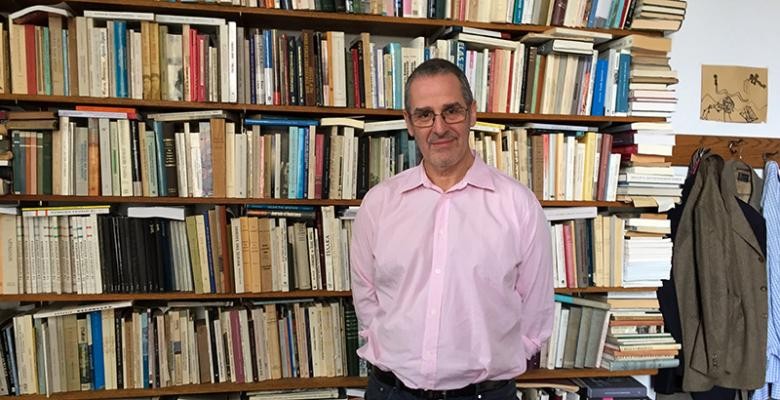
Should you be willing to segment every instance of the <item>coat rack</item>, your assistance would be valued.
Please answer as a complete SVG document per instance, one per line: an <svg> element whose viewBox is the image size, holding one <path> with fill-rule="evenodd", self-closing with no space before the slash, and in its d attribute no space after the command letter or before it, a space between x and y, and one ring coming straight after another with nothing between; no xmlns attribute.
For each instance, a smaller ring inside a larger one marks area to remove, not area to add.
<svg viewBox="0 0 780 400"><path fill-rule="evenodd" d="M755 168L763 168L766 160L773 159L780 161L780 138L735 137L690 135L678 134L671 159L672 164L678 166L687 166L694 151L701 147L709 148L713 152L720 155L726 159L735 158L740 158L745 162Z"/></svg>

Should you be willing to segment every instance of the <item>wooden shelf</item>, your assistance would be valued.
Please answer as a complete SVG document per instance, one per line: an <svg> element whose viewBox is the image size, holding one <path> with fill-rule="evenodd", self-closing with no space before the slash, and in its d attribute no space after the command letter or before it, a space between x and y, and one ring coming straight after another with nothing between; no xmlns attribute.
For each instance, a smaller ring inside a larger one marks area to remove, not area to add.
<svg viewBox="0 0 780 400"><path fill-rule="evenodd" d="M335 206L360 206L361 200L320 199L316 200L300 199L252 198L226 198L204 197L200 198L178 197L132 197L110 196L73 196L51 195L19 195L12 194L0 196L0 203L21 202L82 203L123 204L197 205L201 204L232 205L255 204L280 205ZM632 207L629 203L619 202L594 201L541 201L540 204L544 207L597 207L628 208Z"/></svg>
<svg viewBox="0 0 780 400"><path fill-rule="evenodd" d="M203 301L226 300L263 300L286 299L315 298L351 298L351 291L327 291L323 290L311 291L304 290L301 291L253 293L230 293L198 294L190 292L134 293L99 294L34 294L0 295L0 302L97 302L130 300L145 301L180 301L184 300Z"/></svg>
<svg viewBox="0 0 780 400"><path fill-rule="evenodd" d="M204 197L200 198L178 197L132 197L110 196L72 196L50 195L6 195L0 197L0 202L39 202L72 203L131 204L157 204L174 205L221 204L230 205L234 204L239 205L245 204L290 205L321 206L360 206L360 200L321 199L319 200L297 199L253 198L224 198Z"/></svg>
<svg viewBox="0 0 780 400"><path fill-rule="evenodd" d="M314 291L305 290L301 291L252 293L228 293L198 294L190 292L133 293L97 294L20 294L16 295L6 294L0 294L0 302L84 302L132 300L145 301L180 301L185 300L202 301L225 300L261 300L284 299L315 298L348 298L352 295L351 291L330 291L320 290ZM621 292L637 292L656 291L656 287L640 288L606 287L590 287L586 288L556 288L554 293L565 294Z"/></svg>
<svg viewBox="0 0 780 400"><path fill-rule="evenodd" d="M554 292L561 294L593 293L621 292L642 292L655 291L659 288L655 287L588 287L584 288L556 288Z"/></svg>
<svg viewBox="0 0 780 400"><path fill-rule="evenodd" d="M82 391L61 393L56 393L49 396L41 395L29 395L14 397L23 400L43 400L47 399L62 400L79 400L150 397L172 395L183 395L238 392L269 390L285 390L303 388L350 387L365 388L368 379L360 377L336 377L334 378L292 378L251 383L229 383L185 385L154 389L141 389ZM578 377L616 377L636 375L653 375L657 373L657 369L649 369L611 372L604 369L570 369L550 370L538 369L529 371L517 378L518 381L535 381L549 379L564 379Z"/></svg>
<svg viewBox="0 0 780 400"><path fill-rule="evenodd" d="M629 203L614 201L616 202L602 201L572 201L550 200L544 200L539 203L544 207L599 207L622 208L635 208Z"/></svg>
<svg viewBox="0 0 780 400"><path fill-rule="evenodd" d="M410 37L423 36L430 36L442 27L452 25L473 27L507 32L516 36L533 32L542 32L550 28L548 26L532 25L490 23L436 19L391 17L371 14L351 14L343 12L329 12L305 10L288 10L196 3L189 3L146 0L126 0L119 2L109 2L105 0L67 0L68 5L74 10L97 9L111 11L135 11L226 18L235 21L245 26L258 26L288 30L314 29L323 30L336 30L351 33L369 32L377 35ZM43 3L56 4L62 0L17 0L1 5L4 11L15 11L24 6ZM588 31L606 32L618 37L624 36L637 32L632 30L579 28ZM658 33L643 33L656 36Z"/></svg>
<svg viewBox="0 0 780 400"><path fill-rule="evenodd" d="M656 369L649 369L622 371L609 371L605 369L594 369L557 369L553 370L539 369L531 370L522 375L517 378L518 381L529 381L549 379L565 379L579 377L617 377L639 375L655 375L659 371Z"/></svg>
<svg viewBox="0 0 780 400"><path fill-rule="evenodd" d="M192 110L219 109L238 112L263 112L277 114L312 115L323 116L364 116L368 119L374 119L403 118L402 110L335 107L291 106L264 105L241 103L196 102L157 100L141 100L125 98L106 98L83 96L56 96L36 95L0 94L0 101L11 101L28 105L50 106L59 108L65 105L91 105L133 107L144 110ZM574 115L510 113L478 113L478 119L483 121L506 122L527 122L532 121L597 125L611 123L653 122L665 122L664 118L643 117L578 116ZM180 4L178 3L163 3L167 4Z"/></svg>

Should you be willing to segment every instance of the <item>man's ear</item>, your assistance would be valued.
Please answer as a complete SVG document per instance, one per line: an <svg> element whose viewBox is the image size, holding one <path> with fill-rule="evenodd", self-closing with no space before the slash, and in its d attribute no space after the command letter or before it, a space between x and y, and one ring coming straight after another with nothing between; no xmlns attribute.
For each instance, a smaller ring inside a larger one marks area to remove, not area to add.
<svg viewBox="0 0 780 400"><path fill-rule="evenodd" d="M404 108L403 112L403 116L407 127L407 131L409 132L410 136L414 137L414 133L413 126L411 123L410 116Z"/></svg>
<svg viewBox="0 0 780 400"><path fill-rule="evenodd" d="M475 125L477 121L477 105L476 101L473 101L469 110L470 127L476 126Z"/></svg>

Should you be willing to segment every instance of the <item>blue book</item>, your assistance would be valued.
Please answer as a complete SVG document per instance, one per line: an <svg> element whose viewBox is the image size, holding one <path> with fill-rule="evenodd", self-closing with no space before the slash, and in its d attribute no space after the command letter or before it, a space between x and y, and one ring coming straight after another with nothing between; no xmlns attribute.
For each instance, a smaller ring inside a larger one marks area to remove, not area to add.
<svg viewBox="0 0 780 400"><path fill-rule="evenodd" d="M68 77L70 76L69 61L69 53L67 45L69 38L68 30L64 29L62 31L62 39L63 47L62 56L63 60L64 92L63 91L64 96L70 96L70 90L69 81Z"/></svg>
<svg viewBox="0 0 780 400"><path fill-rule="evenodd" d="M5 342L5 347L6 351L9 355L7 358L9 362L8 368L9 384L9 394L19 395L19 385L18 370L16 364L16 352L14 340L15 340L12 330L14 325L10 324L2 329L2 338Z"/></svg>
<svg viewBox="0 0 780 400"><path fill-rule="evenodd" d="M403 109L403 87L402 76L403 66L401 52L401 45L397 42L390 42L383 49L383 54L390 54L392 67L390 71L392 84L392 92L393 104L388 104L388 108L399 109Z"/></svg>
<svg viewBox="0 0 780 400"><path fill-rule="evenodd" d="M601 58L597 60L594 82L591 115L594 116L603 116L604 114L605 90L606 92L607 76L608 60Z"/></svg>
<svg viewBox="0 0 780 400"><path fill-rule="evenodd" d="M150 388L149 375L149 363L148 340L148 332L149 328L148 319L148 315L146 311L142 311L140 314L141 332L142 336L141 340L142 352L142 372L143 388Z"/></svg>
<svg viewBox="0 0 780 400"><path fill-rule="evenodd" d="M295 205L271 204L250 204L246 205L246 209L265 210L269 210L292 211L314 211L316 207L315 206Z"/></svg>
<svg viewBox="0 0 780 400"><path fill-rule="evenodd" d="M312 146L309 142L309 128L297 128L301 130L301 136L303 136L303 161L301 170L298 177L301 182L303 182L300 198L305 199L309 197L309 179L308 179L310 171L309 170L309 146Z"/></svg>
<svg viewBox="0 0 780 400"><path fill-rule="evenodd" d="M299 133L297 127L292 126L288 130L288 136L289 142L288 149L287 180L288 189L287 198L296 200L297 196L298 180L297 167L300 162L298 148L299 142L298 137Z"/></svg>
<svg viewBox="0 0 780 400"><path fill-rule="evenodd" d="M261 67L255 64L255 35L250 33L249 35L249 71L250 99L250 103L255 104L259 104L257 97L256 86L256 68Z"/></svg>
<svg viewBox="0 0 780 400"><path fill-rule="evenodd" d="M319 120L313 119L305 119L283 118L269 118L255 119L249 118L244 120L244 124L247 126L284 126L288 127L309 126L319 126Z"/></svg>
<svg viewBox="0 0 780 400"><path fill-rule="evenodd" d="M93 389L97 390L101 389L105 389L104 360L104 355L102 339L103 338L102 327L102 319L100 311L89 312L92 347L91 355L92 359L92 377Z"/></svg>
<svg viewBox="0 0 780 400"><path fill-rule="evenodd" d="M43 52L43 61L42 59L43 66L44 92L47 96L52 94L51 58L50 60L50 32L48 27L44 26L42 32L42 40L41 40L43 47L42 54Z"/></svg>
<svg viewBox="0 0 780 400"><path fill-rule="evenodd" d="M587 28L591 28L596 27L596 13L598 6L599 0L592 0L592 3L589 15L587 21Z"/></svg>
<svg viewBox="0 0 780 400"><path fill-rule="evenodd" d="M464 73L466 70L466 43L459 41L457 41L456 56L456 64Z"/></svg>
<svg viewBox="0 0 780 400"><path fill-rule="evenodd" d="M619 53L619 65L617 86L616 95L617 95L615 111L621 113L628 113L629 80L631 59L631 55L628 53Z"/></svg>
<svg viewBox="0 0 780 400"><path fill-rule="evenodd" d="M287 326L286 332L288 336L287 341L289 344L289 351L291 363L292 376L296 377L300 376L299 372L299 368L298 361L296 356L297 350L297 344L294 332L292 309L289 306L287 309L287 315L285 319Z"/></svg>
<svg viewBox="0 0 780 400"><path fill-rule="evenodd" d="M515 0L515 4L514 2L515 8L513 18L513 23L516 24L521 24L522 22L523 10L524 4L524 0Z"/></svg>
<svg viewBox="0 0 780 400"><path fill-rule="evenodd" d="M127 53L128 49L127 42L127 25L126 21L116 21L114 24L115 32L114 37L118 42L116 49L116 55L115 59L118 67L117 72L117 89L119 97L129 97L127 63ZM163 68L167 68L164 65Z"/></svg>
<svg viewBox="0 0 780 400"><path fill-rule="evenodd" d="M205 230L206 245L209 277L210 286L210 293L216 293L216 283L215 276L214 259L214 255L212 252L212 243L210 230L211 228L209 221L208 211L204 211L203 214Z"/></svg>
<svg viewBox="0 0 780 400"><path fill-rule="evenodd" d="M617 1L616 7L616 11L614 17L614 18L611 22L609 28L618 29L620 29L620 25L622 21L622 16L625 3L624 1Z"/></svg>
<svg viewBox="0 0 780 400"><path fill-rule="evenodd" d="M299 145L299 161L297 169L298 181L298 198L303 199L307 198L307 189L308 185L307 178L308 164L309 142L308 128L298 127Z"/></svg>
<svg viewBox="0 0 780 400"><path fill-rule="evenodd" d="M274 66L272 50L275 48L273 42L272 31L267 29L263 31L263 47L264 72L268 71L272 71ZM265 79L264 92L265 90L265 103L263 104L269 105L273 104L275 86L273 82L268 80L270 76L266 74ZM273 75L273 72L270 73Z"/></svg>
<svg viewBox="0 0 780 400"><path fill-rule="evenodd" d="M409 152L409 135L407 130L401 130L396 133L396 143L397 153L403 156L403 165L396 165L396 173L400 172L409 168L410 157Z"/></svg>
<svg viewBox="0 0 780 400"><path fill-rule="evenodd" d="M158 196L166 196L167 180L165 170L163 138L163 122L154 120L152 122L156 147L156 167L158 190Z"/></svg>

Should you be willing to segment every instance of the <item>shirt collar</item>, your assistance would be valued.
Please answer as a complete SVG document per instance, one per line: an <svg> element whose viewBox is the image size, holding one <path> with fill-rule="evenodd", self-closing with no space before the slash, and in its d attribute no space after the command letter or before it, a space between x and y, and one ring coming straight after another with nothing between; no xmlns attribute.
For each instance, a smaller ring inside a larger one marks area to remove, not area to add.
<svg viewBox="0 0 780 400"><path fill-rule="evenodd" d="M493 191L495 190L495 183L489 167L481 159L472 149L472 154L474 157L474 162L462 180L449 190L452 191L463 189L467 184L478 188ZM429 188L436 187L426 174L421 162L407 175L401 183L400 188L402 193L406 192L421 186Z"/></svg>

